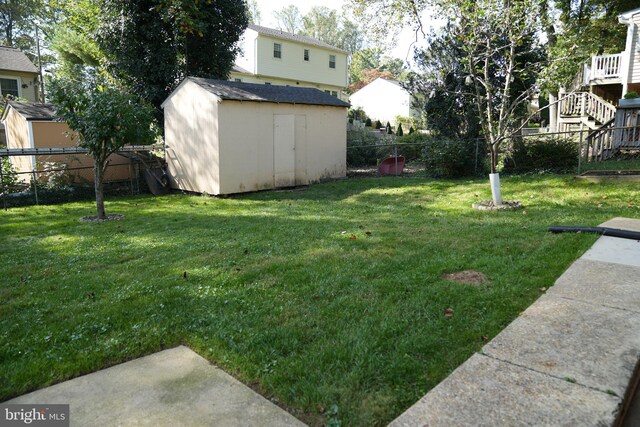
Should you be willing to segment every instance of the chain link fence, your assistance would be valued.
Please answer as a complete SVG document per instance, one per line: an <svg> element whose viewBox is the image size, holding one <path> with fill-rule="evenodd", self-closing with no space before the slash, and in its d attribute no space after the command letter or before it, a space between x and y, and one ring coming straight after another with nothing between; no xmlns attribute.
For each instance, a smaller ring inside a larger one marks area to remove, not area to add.
<svg viewBox="0 0 640 427"><path fill-rule="evenodd" d="M38 157L49 160L51 156L2 156L0 160L0 208L6 209L11 207L59 203L83 200L90 200L95 198L94 178L94 168L84 160L79 162L75 156L58 157L55 161L39 161ZM143 176L144 166L139 159L134 159L118 155L114 155L108 162L104 178L104 193L109 196L120 195L132 195L145 193L149 191L147 183ZM30 169L24 168L29 162L34 166Z"/></svg>

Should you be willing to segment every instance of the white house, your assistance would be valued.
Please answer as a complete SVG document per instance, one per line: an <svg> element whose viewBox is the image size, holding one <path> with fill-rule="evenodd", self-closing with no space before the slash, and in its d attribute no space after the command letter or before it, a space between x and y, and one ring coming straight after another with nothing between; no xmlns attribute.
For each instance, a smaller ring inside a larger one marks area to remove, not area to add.
<svg viewBox="0 0 640 427"><path fill-rule="evenodd" d="M346 176L346 143L347 103L317 89L236 82L189 77L182 82L164 102L166 158L172 188L215 195L237 193L308 184L319 180Z"/></svg>
<svg viewBox="0 0 640 427"><path fill-rule="evenodd" d="M373 120L380 120L384 126L389 121L393 126L397 126L396 119L397 116L408 117L419 119L421 114L413 107L414 98L408 91L402 87L398 81L382 78L378 78L373 81L350 96L350 102L353 108L361 108Z"/></svg>
<svg viewBox="0 0 640 427"><path fill-rule="evenodd" d="M240 55L236 59L234 68L230 75L230 81L288 86L295 86L316 88L341 99L347 99L343 92L347 85L348 79L347 52L317 40L307 37L256 25L249 25L245 31L240 43L242 50Z"/></svg>

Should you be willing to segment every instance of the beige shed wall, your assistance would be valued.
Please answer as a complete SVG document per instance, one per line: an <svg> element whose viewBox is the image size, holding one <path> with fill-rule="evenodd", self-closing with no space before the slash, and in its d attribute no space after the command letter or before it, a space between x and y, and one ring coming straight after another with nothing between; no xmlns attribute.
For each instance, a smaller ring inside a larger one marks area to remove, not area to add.
<svg viewBox="0 0 640 427"><path fill-rule="evenodd" d="M242 102L225 100L219 105L220 181L219 194L228 194L274 188L274 115L295 115L295 185L302 185L328 178L344 177L346 173L346 108L308 105L279 104L264 102Z"/></svg>
<svg viewBox="0 0 640 427"><path fill-rule="evenodd" d="M7 148L11 149L32 148L29 140L28 123L23 117L16 113L14 109L10 108L4 123L7 141ZM17 172L32 170L33 164L33 160L32 156L15 156L9 158L12 165ZM18 179L23 182L28 182L30 178L26 175L18 175Z"/></svg>
<svg viewBox="0 0 640 427"><path fill-rule="evenodd" d="M220 187L218 169L218 105L217 98L191 81L187 81L164 103L165 127L166 159L172 188L202 193L215 194L220 194Z"/></svg>

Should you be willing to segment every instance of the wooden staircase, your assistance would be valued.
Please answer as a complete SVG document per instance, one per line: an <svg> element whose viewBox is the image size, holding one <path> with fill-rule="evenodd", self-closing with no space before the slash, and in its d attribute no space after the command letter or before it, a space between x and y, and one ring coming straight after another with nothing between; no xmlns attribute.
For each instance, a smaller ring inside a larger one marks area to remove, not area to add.
<svg viewBox="0 0 640 427"><path fill-rule="evenodd" d="M604 99L590 92L574 92L566 95L561 94L559 107L560 117L559 124L562 131L569 130L572 126L583 124L592 130L596 130L615 117L616 107Z"/></svg>
<svg viewBox="0 0 640 427"><path fill-rule="evenodd" d="M640 109L624 109L620 108L616 113L615 117L606 122L599 128L591 132L586 138L582 154L585 161L601 161L609 159L621 151L640 152Z"/></svg>

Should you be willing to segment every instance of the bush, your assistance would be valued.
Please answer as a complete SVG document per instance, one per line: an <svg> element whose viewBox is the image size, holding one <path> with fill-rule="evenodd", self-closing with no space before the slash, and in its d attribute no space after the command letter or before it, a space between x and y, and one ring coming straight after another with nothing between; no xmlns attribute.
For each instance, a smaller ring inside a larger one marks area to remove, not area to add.
<svg viewBox="0 0 640 427"><path fill-rule="evenodd" d="M393 134L390 123L391 122L387 122L386 129L386 133L389 134Z"/></svg>
<svg viewBox="0 0 640 427"><path fill-rule="evenodd" d="M403 133L402 124L399 124L397 128L396 135L399 137L403 136Z"/></svg>
<svg viewBox="0 0 640 427"><path fill-rule="evenodd" d="M5 188L5 191L10 191L12 187L16 185L17 181L17 174L7 157L2 157L0 160L0 167L2 170L2 181L1 185Z"/></svg>
<svg viewBox="0 0 640 427"><path fill-rule="evenodd" d="M410 127L409 132L410 135L414 133L415 131L416 130L412 127Z"/></svg>
<svg viewBox="0 0 640 427"><path fill-rule="evenodd" d="M403 155L407 161L417 160L422 158L425 145L424 145L428 138L427 136L419 133L415 133L396 137L395 143L400 144L397 149L399 155ZM401 145L403 144L413 144L411 145Z"/></svg>
<svg viewBox="0 0 640 427"><path fill-rule="evenodd" d="M367 118L365 124L366 127L371 127L372 125L371 119L369 118Z"/></svg>
<svg viewBox="0 0 640 427"><path fill-rule="evenodd" d="M379 129L383 128L383 127L382 123L378 120L377 119L376 124L375 128L377 129Z"/></svg>
<svg viewBox="0 0 640 427"><path fill-rule="evenodd" d="M427 171L431 176L439 178L457 178L472 175L480 170L476 171L475 158L476 146L476 142L472 140L453 139L445 137L429 137L424 150L425 164ZM484 147L480 147L479 153L483 153Z"/></svg>
<svg viewBox="0 0 640 427"><path fill-rule="evenodd" d="M377 165L378 151L376 147L366 147L369 146L379 144L379 140L371 131L363 130L347 131L347 166L368 166Z"/></svg>
<svg viewBox="0 0 640 427"><path fill-rule="evenodd" d="M507 173L548 172L565 172L574 171L578 164L578 148L577 143L569 139L557 138L532 137L530 138L519 138L515 139L511 148L511 154L505 157L503 171Z"/></svg>

